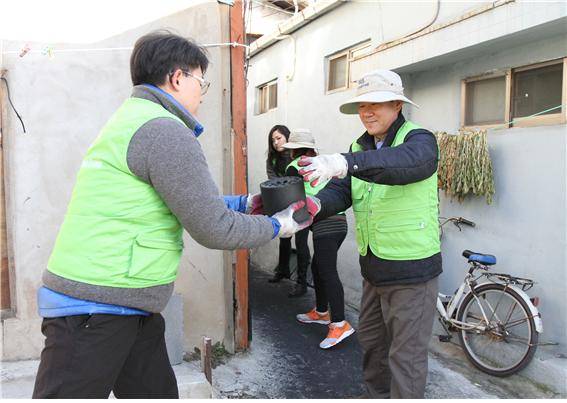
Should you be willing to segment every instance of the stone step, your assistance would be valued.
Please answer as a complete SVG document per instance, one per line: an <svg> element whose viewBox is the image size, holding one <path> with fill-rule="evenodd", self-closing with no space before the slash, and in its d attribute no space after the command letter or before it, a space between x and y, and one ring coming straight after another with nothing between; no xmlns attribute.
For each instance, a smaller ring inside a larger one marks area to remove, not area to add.
<svg viewBox="0 0 567 403"><path fill-rule="evenodd" d="M31 398L36 374L39 364L39 360L30 360L27 361L0 362L1 367L0 374L0 397L3 399L20 398ZM173 367L177 380L180 398L199 398L204 399L211 398L213 393L212 388L200 370L198 363L191 363L183 362ZM110 398L114 398L111 394Z"/></svg>

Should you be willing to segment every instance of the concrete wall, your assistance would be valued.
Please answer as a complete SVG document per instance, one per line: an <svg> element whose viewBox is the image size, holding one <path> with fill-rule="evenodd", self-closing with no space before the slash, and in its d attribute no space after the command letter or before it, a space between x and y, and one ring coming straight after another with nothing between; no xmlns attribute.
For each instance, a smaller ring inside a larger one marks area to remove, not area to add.
<svg viewBox="0 0 567 403"><path fill-rule="evenodd" d="M466 263L460 255L461 250L468 248L496 254L499 260L498 270L535 279L539 283L529 294L540 296L545 330L543 340L561 342L566 339L566 234L565 230L566 182L566 127L562 125L525 129L516 128L491 132L489 136L490 151L493 159L497 194L492 205L487 206L483 199L471 199L460 204L441 197L441 216L465 216L477 222L479 227L458 232L448 227L443 241L444 273L441 277L441 291L452 292L463 278ZM325 95L324 57L370 37L375 44L407 34L430 19L425 11L416 12L415 4L383 3L381 11L378 3L355 3L345 4L295 32L297 55L294 70L291 40L283 40L255 55L250 62L248 97L249 175L251 190L258 190L258 184L266 178L264 165L268 130L275 124L311 128L324 153L345 152L353 139L365 131L357 117L339 114L338 106L354 95L352 90ZM451 28L462 35L454 37L451 47L462 37L466 49L446 48L446 44L432 34L422 37L418 42L405 44L403 52L393 49L396 55L384 54L376 59L381 67L399 67L407 94L423 107L405 110L405 115L429 129L456 132L460 124L460 79L496 69L504 69L567 56L564 3L557 2L546 4L514 2L466 21L476 29L468 31L458 23ZM361 280L355 243L352 213L348 211L349 234L340 251L339 272L344 285L346 302L355 305L359 303ZM255 115L256 87L278 77L278 108L263 115ZM437 23L447 22L489 2L442 3ZM270 271L277 263L277 243L273 243L252 253L253 262L259 267ZM296 71L291 82L284 77L291 71ZM551 350L565 351L565 346L560 346ZM451 55L441 57L440 50ZM357 24L343 24L354 20Z"/></svg>
<svg viewBox="0 0 567 403"><path fill-rule="evenodd" d="M277 25L279 23L293 16L293 12L290 14L289 12L279 11L277 6L268 6L253 2L251 3L251 15L247 16L246 25L247 33L264 35L270 33Z"/></svg>
<svg viewBox="0 0 567 403"><path fill-rule="evenodd" d="M19 122L10 109L3 141L6 161L6 182L9 232L12 237L11 245L13 274L11 278L16 292L12 296L15 317L2 321L3 359L18 359L37 358L43 343L35 295L66 209L81 161L88 147L108 118L130 93L129 50L55 53L52 59L39 53L31 53L22 58L12 53L3 54L3 68L7 68L12 98L26 125L27 133L23 133ZM232 325L232 283L230 275L224 272L223 252L204 249L188 238L175 290L183 295L185 334L184 347L188 350L199 343L202 334L232 346L232 337L229 329ZM206 129L201 140L214 177L221 188L231 185L223 182L225 163L230 164L229 125L230 118L229 55L229 48L209 48L211 64L206 78L213 83L201 106L199 117ZM79 46L59 44L54 49L131 47L137 38L153 29L170 28L201 43L227 42L227 6L208 2L97 43ZM4 52L20 51L22 43L4 42ZM42 49L45 44L31 43L32 49Z"/></svg>
<svg viewBox="0 0 567 403"><path fill-rule="evenodd" d="M459 2L441 1L438 19L424 32L430 32L398 45L360 59L353 63L353 77L358 77L365 72L377 68L398 69L402 70L414 64L436 58L440 64L446 64L452 61L440 57L453 53L460 53L459 58L472 57L473 47L483 43L508 41L510 45L514 38L508 36L516 35L518 40L516 44L533 41L538 33L538 27L555 21L555 30L565 32L567 12L567 3L562 1L542 2L525 0L502 0L497 2ZM390 1L389 7L383 10L383 31L391 34L386 39L398 39L409 33L404 24L396 26L398 21L407 21L406 16L423 14L410 11L418 9L412 4L397 4ZM479 56L485 53L483 47L477 47ZM549 36L549 29L542 31L543 36ZM528 36L517 35L522 32L531 32ZM408 25L414 27L414 22Z"/></svg>
<svg viewBox="0 0 567 403"><path fill-rule="evenodd" d="M464 274L466 263L461 256L462 250L467 249L495 254L499 263L494 270L534 279L538 283L529 294L540 296L544 327L543 340L561 342L567 340L567 244L565 232L566 224L566 147L567 129L565 125L490 130L488 140L494 167L496 193L493 204L487 205L481 198L467 199L462 204L441 196L441 216L465 216L478 224L475 229L466 228L460 233L456 227L448 227L443 242L444 273L441 279L441 292L451 293ZM450 65L412 74L409 78L411 98L422 107L411 111L411 119L432 130L456 132L460 125L460 79L498 69L521 66L540 61L567 56L567 35L560 35L514 47L507 47L486 57L466 59ZM566 352L567 346L563 345L558 348Z"/></svg>

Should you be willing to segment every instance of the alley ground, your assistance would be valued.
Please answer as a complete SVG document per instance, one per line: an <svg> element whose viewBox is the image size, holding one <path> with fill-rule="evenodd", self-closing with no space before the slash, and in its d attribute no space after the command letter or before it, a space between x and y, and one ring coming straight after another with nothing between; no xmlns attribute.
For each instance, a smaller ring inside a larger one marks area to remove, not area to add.
<svg viewBox="0 0 567 403"><path fill-rule="evenodd" d="M295 315L311 308L315 302L312 288L303 298L291 299L286 296L292 284L289 280L276 284L268 284L269 274L255 270L250 271L250 300L252 316L252 346L249 352L236 355L213 371L213 382L218 397L241 398L351 398L362 395L363 387L361 366L362 355L356 334L332 350L322 350L317 346L326 333L326 327L321 325L305 325L295 321ZM475 370L469 365L459 347L452 344L440 343L432 340L432 352L429 362L429 371L426 398L549 398L560 397L555 394L529 382L521 376L514 376L504 379L492 377ZM358 312L348 306L346 312L347 318L356 329Z"/></svg>
<svg viewBox="0 0 567 403"><path fill-rule="evenodd" d="M289 280L276 284L268 284L269 274L255 270L250 271L250 298L253 336L251 348L248 352L219 358L219 363L213 371L214 396L220 398L355 398L362 394L361 350L355 335L332 350L320 350L318 344L326 333L326 327L321 325L302 325L295 320L295 314L311 308L315 300L312 288L304 298L288 299L287 294L292 284ZM503 379L489 376L474 369L466 360L459 346L448 343L441 343L432 339L428 381L425 398L555 398L560 396L517 375ZM31 397L38 361L22 361L11 363L2 363L1 380L1 398L14 398ZM199 361L192 361L174 366L181 392L184 384L190 384L199 370ZM357 311L347 306L346 317L357 328Z"/></svg>

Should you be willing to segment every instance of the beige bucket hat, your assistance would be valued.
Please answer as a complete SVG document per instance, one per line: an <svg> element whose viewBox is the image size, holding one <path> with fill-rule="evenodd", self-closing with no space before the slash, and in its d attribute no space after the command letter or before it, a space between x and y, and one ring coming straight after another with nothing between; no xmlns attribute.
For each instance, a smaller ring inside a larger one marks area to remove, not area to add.
<svg viewBox="0 0 567 403"><path fill-rule="evenodd" d="M295 129L290 132L288 142L283 145L284 148L289 149L307 148L316 149L315 143L315 139L313 135L309 129Z"/></svg>
<svg viewBox="0 0 567 403"><path fill-rule="evenodd" d="M383 69L378 69L365 74L358 82L358 86L356 92L356 96L340 106L340 111L345 114L358 114L358 103L363 102L377 103L398 100L420 107L404 95L401 77L396 73L392 71Z"/></svg>

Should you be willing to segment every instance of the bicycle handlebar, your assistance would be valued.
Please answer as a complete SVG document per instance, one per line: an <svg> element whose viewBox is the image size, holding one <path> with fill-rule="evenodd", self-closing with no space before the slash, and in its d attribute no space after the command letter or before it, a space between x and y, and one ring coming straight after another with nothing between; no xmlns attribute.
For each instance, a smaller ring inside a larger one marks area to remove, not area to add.
<svg viewBox="0 0 567 403"><path fill-rule="evenodd" d="M473 222L469 220L465 219L461 217L460 217L456 220L460 223L473 227L475 227L476 224Z"/></svg>

